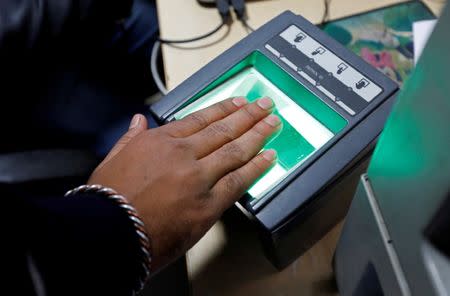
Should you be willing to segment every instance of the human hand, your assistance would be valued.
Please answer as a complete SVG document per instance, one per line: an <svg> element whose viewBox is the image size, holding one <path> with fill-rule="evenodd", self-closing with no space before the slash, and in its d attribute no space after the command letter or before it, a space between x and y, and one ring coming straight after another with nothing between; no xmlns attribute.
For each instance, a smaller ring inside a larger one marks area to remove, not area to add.
<svg viewBox="0 0 450 296"><path fill-rule="evenodd" d="M236 202L248 189L276 160L276 151L270 150L259 153L269 137L282 127L280 119L272 113L275 104L268 97L249 104L245 98L235 98L224 101L192 114L181 120L170 123L162 127L148 130L145 116L135 115L129 129L91 176L88 184L98 184L112 188L126 197L136 209L143 220L152 242L152 269L158 269L169 263L192 247L220 217L225 210Z"/></svg>

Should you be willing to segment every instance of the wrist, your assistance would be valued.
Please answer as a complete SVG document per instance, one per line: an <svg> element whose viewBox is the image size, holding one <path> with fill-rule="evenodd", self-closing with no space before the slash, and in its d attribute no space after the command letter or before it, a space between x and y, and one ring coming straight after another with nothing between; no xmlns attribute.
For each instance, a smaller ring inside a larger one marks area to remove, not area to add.
<svg viewBox="0 0 450 296"><path fill-rule="evenodd" d="M67 197L77 196L78 194L87 193L93 193L104 196L104 197L113 202L123 210L124 210L128 217L132 223L136 238L139 242L139 255L141 259L138 281L134 292L139 292L144 286L150 275L151 266L152 261L151 242L144 226L144 223L133 206L129 203L125 197L119 194L113 189L99 185L83 185L69 191L64 195Z"/></svg>

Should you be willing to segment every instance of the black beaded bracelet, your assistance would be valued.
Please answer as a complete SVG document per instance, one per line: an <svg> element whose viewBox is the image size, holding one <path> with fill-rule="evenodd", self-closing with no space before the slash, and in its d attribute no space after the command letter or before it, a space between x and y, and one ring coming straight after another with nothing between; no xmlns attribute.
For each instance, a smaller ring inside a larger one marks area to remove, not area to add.
<svg viewBox="0 0 450 296"><path fill-rule="evenodd" d="M132 222L140 244L140 250L142 258L142 271L139 277L137 290L133 291L133 295L142 290L150 275L151 260L150 241L149 237L145 230L144 225L135 208L129 204L125 197L119 194L115 190L99 185L83 185L69 191L64 196L69 197L79 193L93 193L100 194L116 202L121 208L125 210Z"/></svg>

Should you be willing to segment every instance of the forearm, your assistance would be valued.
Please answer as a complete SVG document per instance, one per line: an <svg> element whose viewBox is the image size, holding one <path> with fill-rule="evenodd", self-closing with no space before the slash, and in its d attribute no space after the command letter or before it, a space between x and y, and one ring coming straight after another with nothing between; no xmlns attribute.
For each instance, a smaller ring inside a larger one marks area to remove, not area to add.
<svg viewBox="0 0 450 296"><path fill-rule="evenodd" d="M67 289L76 289L79 295L83 294L87 291L103 294L112 293L116 295L130 295L132 290L136 288L140 267L142 263L139 254L139 242L127 214L113 202L104 197L93 194L81 194L68 198L52 198L38 199L27 205L27 216L32 218L30 222L29 251L42 277L49 294L60 295L65 294Z"/></svg>

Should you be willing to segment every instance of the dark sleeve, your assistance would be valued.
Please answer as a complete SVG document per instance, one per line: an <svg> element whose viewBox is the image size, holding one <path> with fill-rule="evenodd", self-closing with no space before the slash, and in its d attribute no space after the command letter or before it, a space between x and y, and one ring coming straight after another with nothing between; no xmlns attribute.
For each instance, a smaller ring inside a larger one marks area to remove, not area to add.
<svg viewBox="0 0 450 296"><path fill-rule="evenodd" d="M28 241L29 253L44 284L47 295L131 295L131 291L137 286L141 263L138 240L131 221L123 210L112 201L104 197L93 194L80 194L72 197L44 198L25 199L25 206L29 229Z"/></svg>
<svg viewBox="0 0 450 296"><path fill-rule="evenodd" d="M88 23L91 26L101 25L110 22L110 23L125 17L129 14L131 8L132 0L0 0L0 63L4 57L18 56L18 52L26 53L27 50L41 47L48 44L49 40L53 40L61 36L74 31Z"/></svg>

